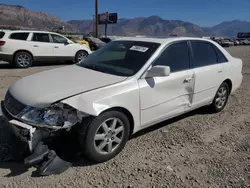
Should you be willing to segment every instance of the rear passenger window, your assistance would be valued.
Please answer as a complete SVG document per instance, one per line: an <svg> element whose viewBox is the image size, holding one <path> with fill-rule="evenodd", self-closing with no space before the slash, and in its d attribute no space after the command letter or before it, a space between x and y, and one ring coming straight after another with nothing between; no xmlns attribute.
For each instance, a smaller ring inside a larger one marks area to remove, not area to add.
<svg viewBox="0 0 250 188"><path fill-rule="evenodd" d="M19 40L27 40L27 39L29 35L29 33L14 33L10 35L10 39Z"/></svg>
<svg viewBox="0 0 250 188"><path fill-rule="evenodd" d="M222 52L214 45L213 44L214 48L215 52L216 50L217 58L218 58L217 61L219 63L224 63L229 61L227 59Z"/></svg>
<svg viewBox="0 0 250 188"><path fill-rule="evenodd" d="M5 33L6 32L0 32L0 39L2 39L4 37Z"/></svg>
<svg viewBox="0 0 250 188"><path fill-rule="evenodd" d="M199 67L206 66L214 64L218 63L217 62L217 57L214 49L211 44L207 42L197 41L191 41L194 58L194 67Z"/></svg>
<svg viewBox="0 0 250 188"><path fill-rule="evenodd" d="M43 33L34 33L33 36L32 41L41 42L45 42L50 43L49 34Z"/></svg>
<svg viewBox="0 0 250 188"><path fill-rule="evenodd" d="M171 71L171 72L175 72L189 69L189 52L187 42L181 42L170 45L169 47L166 48L166 49L154 63L154 67L156 65L162 65L169 66Z"/></svg>

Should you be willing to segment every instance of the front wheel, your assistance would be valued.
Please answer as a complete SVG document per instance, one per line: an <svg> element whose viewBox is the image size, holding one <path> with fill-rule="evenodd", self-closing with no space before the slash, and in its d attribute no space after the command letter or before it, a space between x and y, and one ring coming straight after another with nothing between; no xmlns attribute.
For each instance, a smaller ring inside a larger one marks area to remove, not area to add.
<svg viewBox="0 0 250 188"><path fill-rule="evenodd" d="M211 107L212 112L216 113L222 111L225 107L228 101L228 99L230 92L229 87L227 83L223 82L220 86L217 92L213 101L213 102L210 107Z"/></svg>
<svg viewBox="0 0 250 188"><path fill-rule="evenodd" d="M88 55L89 54L85 51L81 51L77 52L77 53L75 57L75 60L77 63L81 61L87 57Z"/></svg>
<svg viewBox="0 0 250 188"><path fill-rule="evenodd" d="M79 139L82 146L83 151L86 157L95 162L104 162L118 155L125 146L127 141L129 137L130 130L129 121L127 117L121 112L115 111L108 111L91 120L86 129L85 125L83 124L82 131L80 131L80 135Z"/></svg>

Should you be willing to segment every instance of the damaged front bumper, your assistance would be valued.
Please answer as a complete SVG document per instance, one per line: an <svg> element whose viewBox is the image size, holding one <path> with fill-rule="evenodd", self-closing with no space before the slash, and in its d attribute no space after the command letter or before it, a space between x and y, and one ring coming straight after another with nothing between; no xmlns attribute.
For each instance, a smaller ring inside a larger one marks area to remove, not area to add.
<svg viewBox="0 0 250 188"><path fill-rule="evenodd" d="M48 130L40 128L40 129L22 122L15 119L8 113L4 106L4 104L5 103L1 102L1 109L0 116L2 112L2 115L8 122L14 134L23 141L27 143L29 147L30 152L32 152L36 147L41 140L48 138L51 134L52 133Z"/></svg>
<svg viewBox="0 0 250 188"><path fill-rule="evenodd" d="M11 129L16 136L22 141L28 144L29 151L31 156L27 156L24 160L24 164L31 166L39 165L38 170L40 175L49 175L63 172L71 166L71 163L65 161L58 157L55 151L48 146L51 140L52 140L56 137L60 136L64 130L58 130L48 129L44 127L37 127L29 125L18 120L13 118L7 111L4 106L3 102L1 102L0 115L4 117L7 121Z"/></svg>

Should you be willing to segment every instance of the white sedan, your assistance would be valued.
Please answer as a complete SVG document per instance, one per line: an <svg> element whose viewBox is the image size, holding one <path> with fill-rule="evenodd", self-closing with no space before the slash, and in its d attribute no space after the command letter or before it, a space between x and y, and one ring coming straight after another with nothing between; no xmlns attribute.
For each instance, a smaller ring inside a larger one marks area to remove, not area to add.
<svg viewBox="0 0 250 188"><path fill-rule="evenodd" d="M212 112L219 112L223 110L231 93L235 91L242 83L242 60L231 56L226 50L213 41L199 38L189 38L179 37L162 39L138 37L136 38L125 38L113 41L91 54L87 58L76 64L39 73L20 79L9 88L2 106L3 113L14 128L27 130L30 134L27 138L19 131L18 136L25 137L31 151L35 149L40 140L45 140L51 135L46 133L56 133L60 134L63 130L67 131L76 130L76 136L86 157L96 162L104 162L116 156L123 148L131 135L145 128L160 122L180 115L203 106L209 106Z"/></svg>

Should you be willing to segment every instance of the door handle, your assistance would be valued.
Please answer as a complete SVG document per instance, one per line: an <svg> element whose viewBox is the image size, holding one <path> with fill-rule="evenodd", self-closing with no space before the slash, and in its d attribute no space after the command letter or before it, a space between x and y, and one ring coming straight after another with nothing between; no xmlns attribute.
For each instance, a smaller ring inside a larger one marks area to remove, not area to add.
<svg viewBox="0 0 250 188"><path fill-rule="evenodd" d="M53 47L56 48L60 48L57 46Z"/></svg>
<svg viewBox="0 0 250 188"><path fill-rule="evenodd" d="M218 73L222 73L222 70L219 70Z"/></svg>
<svg viewBox="0 0 250 188"><path fill-rule="evenodd" d="M38 45L34 45L33 47L40 47Z"/></svg>
<svg viewBox="0 0 250 188"><path fill-rule="evenodd" d="M193 79L191 78L188 78L184 79L183 83L188 83Z"/></svg>

